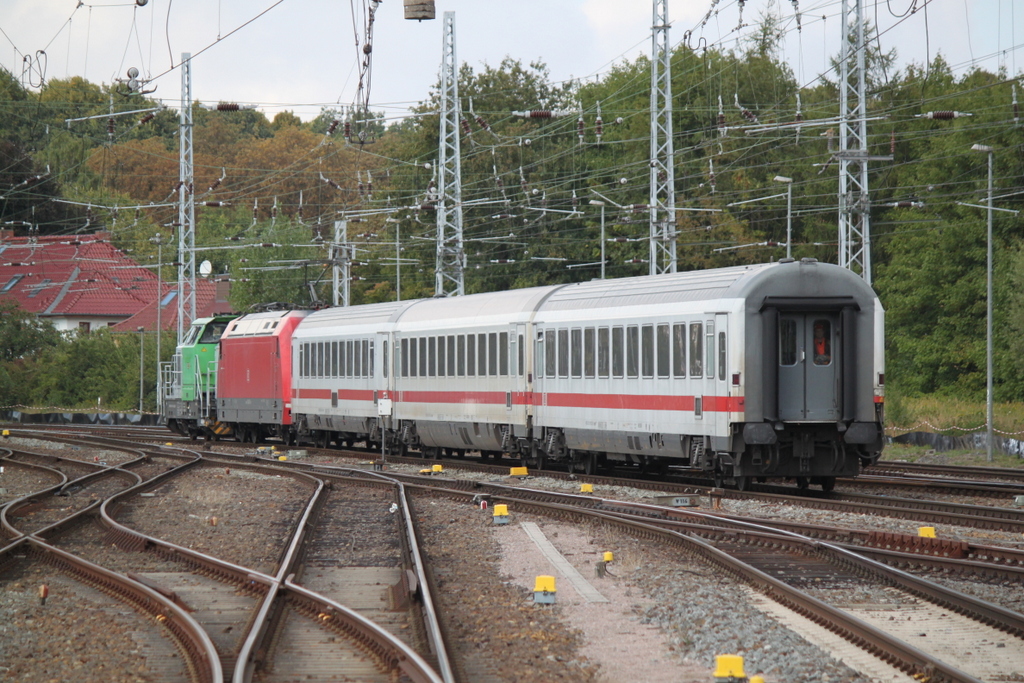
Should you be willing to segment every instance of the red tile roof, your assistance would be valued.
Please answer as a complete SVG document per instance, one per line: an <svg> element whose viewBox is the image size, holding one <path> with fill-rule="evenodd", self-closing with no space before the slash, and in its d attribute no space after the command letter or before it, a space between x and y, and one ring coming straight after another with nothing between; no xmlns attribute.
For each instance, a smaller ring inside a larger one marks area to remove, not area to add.
<svg viewBox="0 0 1024 683"><path fill-rule="evenodd" d="M0 300L13 300L24 310L46 317L123 317L127 320L150 309L152 316L142 316L129 329L134 330L139 326L155 329L155 306L158 289L156 276L150 269L142 267L115 248L109 241L109 234L104 232L79 236L13 237L8 230L0 234ZM197 282L197 317L231 309L225 302L217 304L217 284L203 280ZM173 298L163 307L161 325L166 329L176 328L177 301ZM164 283L162 293L166 301L167 293L176 290L175 284Z"/></svg>

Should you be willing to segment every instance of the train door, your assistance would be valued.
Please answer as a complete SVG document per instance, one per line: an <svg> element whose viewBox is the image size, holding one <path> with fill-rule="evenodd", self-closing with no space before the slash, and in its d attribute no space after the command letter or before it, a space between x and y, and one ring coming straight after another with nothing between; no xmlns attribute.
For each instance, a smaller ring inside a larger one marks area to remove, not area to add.
<svg viewBox="0 0 1024 683"><path fill-rule="evenodd" d="M707 416L713 420L711 433L717 435L724 435L728 433L729 417L729 385L727 379L728 352L727 341L728 337L727 314L716 314L713 324L710 320L706 323L708 328L707 337L707 368L708 386L715 398L713 403L708 406L713 411Z"/></svg>
<svg viewBox="0 0 1024 683"><path fill-rule="evenodd" d="M838 345L838 314L782 313L778 325L779 369L778 397L779 415L781 420L833 421L840 418L841 412L839 384L841 354Z"/></svg>

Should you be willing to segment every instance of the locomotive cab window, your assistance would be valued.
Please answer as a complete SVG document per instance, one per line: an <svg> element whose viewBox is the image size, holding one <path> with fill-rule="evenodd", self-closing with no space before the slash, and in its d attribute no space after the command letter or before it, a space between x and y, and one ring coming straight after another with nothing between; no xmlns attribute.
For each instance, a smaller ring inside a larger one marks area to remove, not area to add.
<svg viewBox="0 0 1024 683"><path fill-rule="evenodd" d="M813 322L813 361L815 365L824 366L830 365L832 361L832 333L830 320L818 319Z"/></svg>

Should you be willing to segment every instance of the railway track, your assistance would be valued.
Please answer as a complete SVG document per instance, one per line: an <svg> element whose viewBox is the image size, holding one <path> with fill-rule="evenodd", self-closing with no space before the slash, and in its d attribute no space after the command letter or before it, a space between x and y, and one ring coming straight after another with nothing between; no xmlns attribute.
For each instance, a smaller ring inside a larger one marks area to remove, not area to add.
<svg viewBox="0 0 1024 683"><path fill-rule="evenodd" d="M411 490L428 490L466 502L486 491L495 502L506 500L518 509L577 518L582 515L623 525L635 532L682 547L717 566L731 565L729 572L793 609L823 623L903 670L927 676L932 680L967 681L979 680L956 667L982 673L980 679L993 680L964 652L950 664L948 651L931 653L913 638L939 640L935 637L884 632L887 625L872 622L899 613L913 614L913 627L923 633L937 633L928 622L947 626L957 621L964 642L1003 642L998 658L1021 649L1022 618L1012 612L959 595L883 564L987 576L1019 585L1024 557L1014 549L882 533L834 529L775 520L751 531L750 521L724 514L696 516L686 511L580 496L523 490L523 485L508 487L387 473L360 472L310 461L282 462L252 455L206 451L196 454L210 467L271 466L330 482L322 506L348 506L356 522L371 530L384 517L390 525L396 513L377 513L389 499L384 492L398 480ZM301 643L301 636L287 636L288 625L309 621L309 612L288 612L303 599L294 592L270 618L263 652L278 653L288 662L288 643ZM310 513L309 534L336 548L352 535L342 525L317 527L320 510ZM296 588L322 593L330 582L302 587L302 577L324 570L323 557L314 550L294 574ZM273 653L253 663L252 674L273 681ZM460 462L472 469L507 475L507 468ZM332 499L333 493L347 480L345 499ZM576 475L575 480L608 484L600 478ZM988 622L1005 630L995 637ZM311 621L315 622L331 611L319 611ZM167 462L149 465L157 470L168 467ZM877 596L873 599L854 600L860 594ZM879 605L878 595L887 596L890 602ZM336 519L337 509L323 518ZM379 558L387 564L394 554ZM420 638L413 632L407 641ZM340 453L328 451L333 460Z"/></svg>
<svg viewBox="0 0 1024 683"><path fill-rule="evenodd" d="M5 526L17 540L0 551L0 568L23 561L25 544L45 558L63 558L56 564L62 571L74 573L79 582L101 585L118 597L142 594L160 600L155 629L175 631L178 649L192 654L185 678L169 674L167 680L220 681L225 671L236 680L275 680L275 667L290 681L298 663L311 661L331 665L332 671L360 680L393 680L397 676L413 681L452 680L434 672L446 669L444 648L437 625L412 629L431 653L432 667L412 647L354 609L294 581L303 571L302 559L326 487L314 477L261 464L232 463L236 480L242 471L249 485L255 476L306 482L308 493L295 508L295 519L278 525L286 530L284 542L275 552L271 566L251 567L226 561L185 546L203 542L202 535L183 534L180 545L121 524L117 517L160 502L180 482L206 465L199 454L175 453L159 449L123 463L137 471L97 465L97 471L72 480L51 467L49 476L61 479L55 489L90 477L114 476L129 480L129 485L95 492L88 506L62 517L59 510L43 525L35 524L26 532L17 528L27 516L22 498L6 503L0 513L13 521ZM117 572L106 569L58 546L108 562L109 547L160 557L160 562L119 559ZM412 576L425 577L417 562L414 536L394 543L405 548ZM421 607L430 590L416 580L418 612L433 615L432 609ZM407 511L396 529L394 535L412 534ZM311 635L296 649L287 647L297 630ZM119 445L108 438L88 440L92 445L113 448ZM61 468L72 469L83 465L59 459ZM261 557L241 557L247 564L259 565ZM202 519L209 530L217 521ZM181 519L178 527L196 527ZM225 478L231 472L217 465ZM138 601L126 600L139 611Z"/></svg>

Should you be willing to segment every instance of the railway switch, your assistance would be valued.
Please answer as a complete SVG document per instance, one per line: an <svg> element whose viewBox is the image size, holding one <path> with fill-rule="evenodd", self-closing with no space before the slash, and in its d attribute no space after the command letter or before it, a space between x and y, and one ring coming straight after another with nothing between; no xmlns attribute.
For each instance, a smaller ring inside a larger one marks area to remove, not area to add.
<svg viewBox="0 0 1024 683"><path fill-rule="evenodd" d="M509 524L507 504L495 504L493 510L493 524Z"/></svg>
<svg viewBox="0 0 1024 683"><path fill-rule="evenodd" d="M743 665L744 661L742 656L736 655L716 655L716 668L713 674L714 680L732 683L745 682L748 680L744 673Z"/></svg>
<svg viewBox="0 0 1024 683"><path fill-rule="evenodd" d="M535 582L534 600L535 604L554 604L556 595L555 576L542 575L536 577Z"/></svg>

